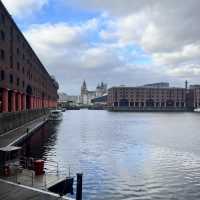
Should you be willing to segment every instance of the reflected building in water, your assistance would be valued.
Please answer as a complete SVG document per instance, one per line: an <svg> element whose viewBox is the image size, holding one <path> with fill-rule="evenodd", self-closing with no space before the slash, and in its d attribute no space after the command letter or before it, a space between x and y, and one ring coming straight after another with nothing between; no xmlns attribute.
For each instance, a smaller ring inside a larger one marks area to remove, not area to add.
<svg viewBox="0 0 200 200"><path fill-rule="evenodd" d="M39 129L35 131L33 135L29 138L28 138L26 142L23 142L22 147L23 145L23 154L29 157L42 158L47 154L49 153L49 148L50 148L55 145L55 144L57 140L57 129L59 126L60 122L56 121L49 122L44 125Z"/></svg>

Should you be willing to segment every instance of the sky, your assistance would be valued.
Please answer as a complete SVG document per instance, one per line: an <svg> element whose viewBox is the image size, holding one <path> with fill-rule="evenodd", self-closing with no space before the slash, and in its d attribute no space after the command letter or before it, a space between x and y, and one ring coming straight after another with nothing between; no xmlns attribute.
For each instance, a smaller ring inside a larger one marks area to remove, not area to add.
<svg viewBox="0 0 200 200"><path fill-rule="evenodd" d="M50 74L55 76L60 86L59 90L68 94L79 94L82 81L86 80L89 90L95 89L98 83L102 81L108 84L109 87L119 85L127 85L132 86L164 81L169 82L175 86L184 86L184 81L187 80L192 84L200 83L200 28L199 24L200 14L199 10L200 4L200 0L192 0L183 2L182 0L167 0L165 1L155 0L60 0L1 0L9 11L42 62Z"/></svg>

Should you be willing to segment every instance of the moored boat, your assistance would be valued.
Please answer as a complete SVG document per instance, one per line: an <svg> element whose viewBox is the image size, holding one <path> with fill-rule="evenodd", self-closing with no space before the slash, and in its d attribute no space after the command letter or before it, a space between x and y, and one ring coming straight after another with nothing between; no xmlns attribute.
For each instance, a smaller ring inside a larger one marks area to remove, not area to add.
<svg viewBox="0 0 200 200"><path fill-rule="evenodd" d="M51 110L49 116L49 120L53 121L57 121L62 120L62 117L63 115L61 110Z"/></svg>
<svg viewBox="0 0 200 200"><path fill-rule="evenodd" d="M200 106L199 108L195 108L194 111L195 112L200 112Z"/></svg>
<svg viewBox="0 0 200 200"><path fill-rule="evenodd" d="M66 108L62 108L61 111L64 112L66 111Z"/></svg>

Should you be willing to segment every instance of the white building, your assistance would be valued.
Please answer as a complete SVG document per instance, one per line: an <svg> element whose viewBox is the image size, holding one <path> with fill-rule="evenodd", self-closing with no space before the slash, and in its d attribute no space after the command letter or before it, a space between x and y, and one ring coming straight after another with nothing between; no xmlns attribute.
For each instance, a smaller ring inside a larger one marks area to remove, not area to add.
<svg viewBox="0 0 200 200"><path fill-rule="evenodd" d="M107 85L102 82L101 84L97 84L99 85L97 86L95 91L89 91L87 88L87 86L85 80L84 81L81 87L81 89L80 102L85 105L89 105L91 104L91 100L97 97L101 97L102 96L106 93L107 93Z"/></svg>
<svg viewBox="0 0 200 200"><path fill-rule="evenodd" d="M65 93L60 93L58 94L59 96L59 103L63 103L72 102L74 104L78 104L79 102L79 96L68 95Z"/></svg>

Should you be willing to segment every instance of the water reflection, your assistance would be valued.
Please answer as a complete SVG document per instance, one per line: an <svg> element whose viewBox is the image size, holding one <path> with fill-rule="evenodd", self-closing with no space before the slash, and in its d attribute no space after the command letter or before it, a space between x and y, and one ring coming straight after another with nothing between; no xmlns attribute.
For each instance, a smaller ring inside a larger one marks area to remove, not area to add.
<svg viewBox="0 0 200 200"><path fill-rule="evenodd" d="M200 139L199 135L200 125L200 115L189 113L112 113L104 111L94 111L82 110L78 111L69 111L65 112L63 122L56 124L52 123L48 123L34 134L34 135L28 142L29 146L28 153L36 157L58 161L62 169L66 171L70 165L73 173L80 172L84 172L84 199L107 200L116 199L124 200L145 199L171 199L196 200L200 199Z"/></svg>
<svg viewBox="0 0 200 200"><path fill-rule="evenodd" d="M48 122L39 129L35 131L32 137L25 141L26 142L22 145L24 152L24 154L29 157L41 158L45 159L47 154L49 154L50 150L53 150L54 145L55 146L57 139L57 137L59 126L61 122L55 121L56 122L51 121L53 122Z"/></svg>

